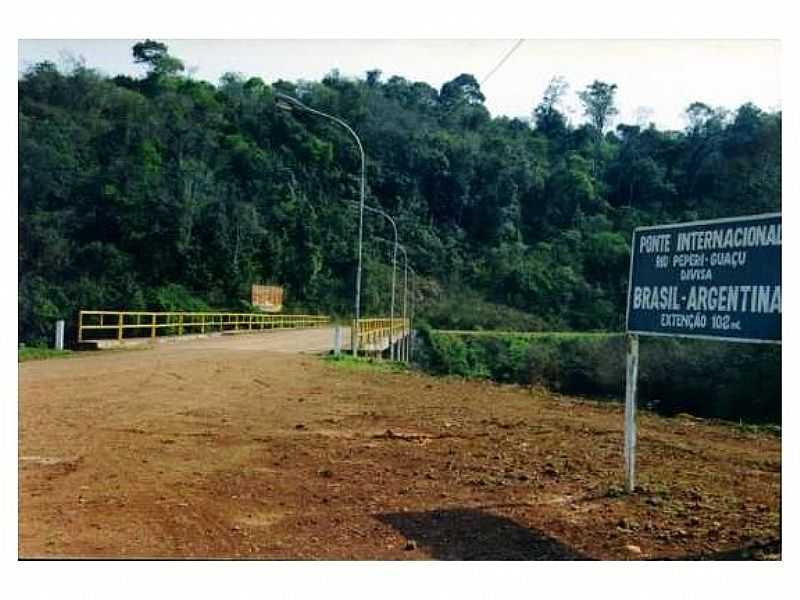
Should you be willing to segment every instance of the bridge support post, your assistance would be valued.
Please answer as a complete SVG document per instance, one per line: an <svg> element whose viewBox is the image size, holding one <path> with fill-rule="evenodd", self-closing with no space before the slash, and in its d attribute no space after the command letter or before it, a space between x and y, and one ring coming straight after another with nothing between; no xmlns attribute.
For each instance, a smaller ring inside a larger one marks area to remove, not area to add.
<svg viewBox="0 0 800 600"><path fill-rule="evenodd" d="M57 350L64 350L64 327L65 323L64 320L57 320L55 330L55 337L54 348Z"/></svg>
<svg viewBox="0 0 800 600"><path fill-rule="evenodd" d="M334 355L338 357L341 353L341 344L342 330L340 326L336 326L334 330Z"/></svg>

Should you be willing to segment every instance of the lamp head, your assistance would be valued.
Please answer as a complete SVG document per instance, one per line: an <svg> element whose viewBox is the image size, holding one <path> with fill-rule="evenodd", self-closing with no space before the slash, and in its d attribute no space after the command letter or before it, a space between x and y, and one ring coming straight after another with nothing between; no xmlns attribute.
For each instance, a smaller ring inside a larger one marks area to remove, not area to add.
<svg viewBox="0 0 800 600"><path fill-rule="evenodd" d="M283 110L291 111L298 108L303 108L302 102L296 98L287 94L277 91L274 92L276 106Z"/></svg>

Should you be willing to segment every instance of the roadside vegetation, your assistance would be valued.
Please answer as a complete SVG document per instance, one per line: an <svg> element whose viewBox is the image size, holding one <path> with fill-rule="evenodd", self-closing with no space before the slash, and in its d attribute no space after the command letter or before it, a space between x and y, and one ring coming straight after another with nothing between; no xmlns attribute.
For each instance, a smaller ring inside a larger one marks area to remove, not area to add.
<svg viewBox="0 0 800 600"><path fill-rule="evenodd" d="M546 386L561 393L623 400L625 386L625 350L623 334L536 333L530 334L486 332L445 332L422 328L416 358L423 368L432 373L492 379L499 382ZM640 345L639 400L642 406L667 416L683 413L738 422L779 424L781 420L781 347L775 346L642 337Z"/></svg>
<svg viewBox="0 0 800 600"><path fill-rule="evenodd" d="M349 371L374 372L406 372L408 369L406 365L402 363L372 358L360 357L354 357L351 355L342 354L338 356L331 355L325 356L323 360L328 364L340 369Z"/></svg>
<svg viewBox="0 0 800 600"><path fill-rule="evenodd" d="M34 360L41 360L55 358L62 358L74 356L76 353L69 350L57 350L48 348L36 347L20 347L18 350L18 362L24 362Z"/></svg>

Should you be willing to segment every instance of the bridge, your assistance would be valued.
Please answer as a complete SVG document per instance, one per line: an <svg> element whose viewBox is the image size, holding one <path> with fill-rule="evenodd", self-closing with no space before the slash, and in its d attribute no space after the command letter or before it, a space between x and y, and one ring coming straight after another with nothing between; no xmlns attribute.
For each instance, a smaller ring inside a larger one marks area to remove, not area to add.
<svg viewBox="0 0 800 600"><path fill-rule="evenodd" d="M369 355L380 355L394 345L398 358L407 359L409 350L410 323L408 319L370 318L352 322L351 326L332 325L330 317L323 315L306 315L212 312L173 312L81 310L78 321L78 344L84 348L105 349L157 343L183 342L203 339L205 347L223 349L260 349L281 352L303 352L326 353L334 350L350 351L352 341L352 332L356 332L359 351Z"/></svg>

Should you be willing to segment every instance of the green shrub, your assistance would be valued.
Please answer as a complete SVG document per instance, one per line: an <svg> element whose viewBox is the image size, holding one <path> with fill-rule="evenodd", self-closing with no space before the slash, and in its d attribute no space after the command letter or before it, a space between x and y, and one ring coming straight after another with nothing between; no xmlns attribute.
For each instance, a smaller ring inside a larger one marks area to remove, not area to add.
<svg viewBox="0 0 800 600"><path fill-rule="evenodd" d="M688 413L700 416L761 423L779 423L781 418L781 347L665 338L642 338L640 342L639 401L642 406L669 415ZM418 358L423 367L434 373L489 378L499 382L544 385L564 393L623 399L625 387L625 355L624 336L620 334L534 334L479 332L469 333L444 333L424 328Z"/></svg>
<svg viewBox="0 0 800 600"><path fill-rule="evenodd" d="M148 303L152 309L157 311L176 312L182 311L193 312L205 312L211 310L209 306L201 299L195 296L181 285L173 284L153 289L149 294Z"/></svg>
<svg viewBox="0 0 800 600"><path fill-rule="evenodd" d="M490 302L471 290L449 290L438 298L427 302L419 317L433 327L448 330L510 330L533 331L548 329L553 325L533 315L506 305Z"/></svg>

